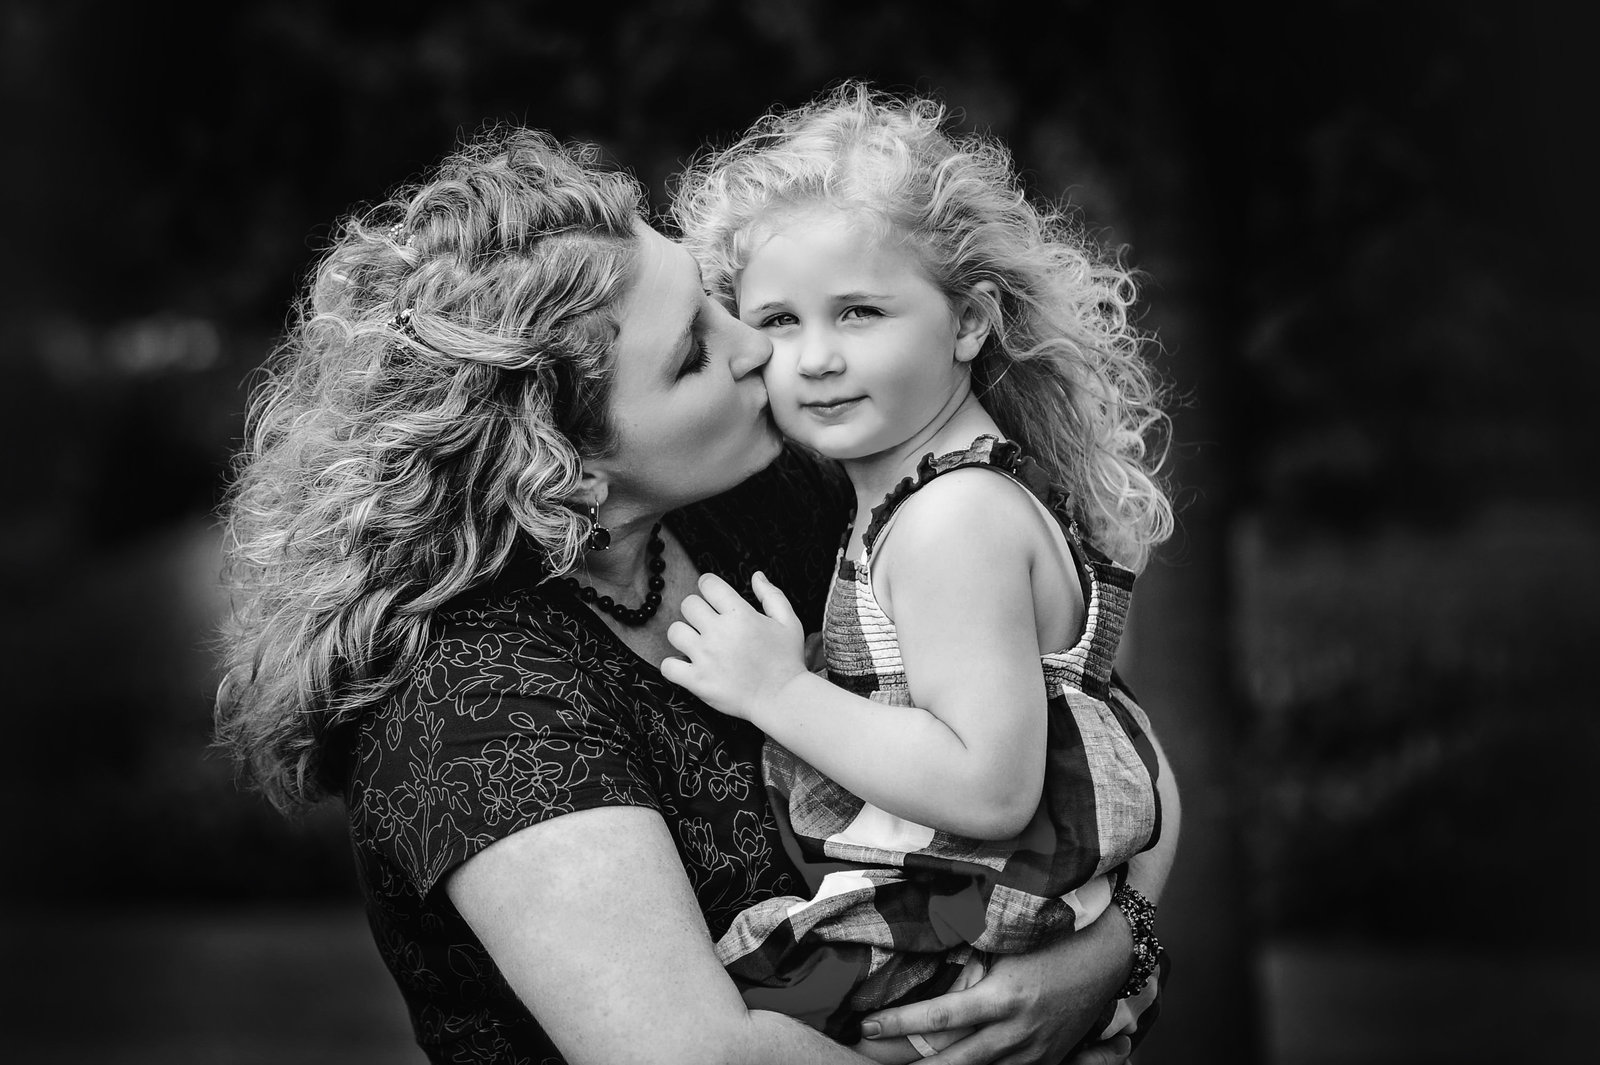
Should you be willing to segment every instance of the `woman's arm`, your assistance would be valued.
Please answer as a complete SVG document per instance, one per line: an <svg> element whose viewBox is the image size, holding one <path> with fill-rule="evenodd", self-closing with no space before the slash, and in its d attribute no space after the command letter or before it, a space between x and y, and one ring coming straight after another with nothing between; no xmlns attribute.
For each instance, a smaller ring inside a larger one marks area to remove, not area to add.
<svg viewBox="0 0 1600 1065"><path fill-rule="evenodd" d="M860 798L902 818L960 835L998 839L1016 835L1035 813L1043 784L1047 716L1032 579L1033 561L1048 542L1038 509L1008 481L984 474L959 481L959 470L904 503L905 519L896 525L892 551L875 567L886 609L892 601L900 650L915 707L887 706L847 692L804 670L801 627L780 591L760 577L754 586L765 612L755 610L719 578L702 577L699 597L689 597L668 637L684 657L666 659L661 673L721 711L742 717Z"/></svg>
<svg viewBox="0 0 1600 1065"><path fill-rule="evenodd" d="M636 807L608 807L568 813L511 834L469 859L448 879L445 890L510 984L572 1065L611 1065L628 1062L709 1065L862 1063L865 1059L790 1017L748 1009L715 957L705 924L663 820L652 810Z"/></svg>
<svg viewBox="0 0 1600 1065"><path fill-rule="evenodd" d="M989 974L970 989L872 1014L863 1024L863 1032L882 1040L905 1035L980 1026L976 1032L944 1049L932 1062L936 1065L977 1065L1004 1057L1021 1065L1054 1065L1084 1034L1104 1003L1121 991L1131 968L1132 939L1128 924L1114 905L1089 927L1028 954L999 956ZM1163 748L1151 733L1159 767L1158 789L1162 800L1162 826L1159 841L1130 861L1128 883L1154 902L1161 896L1174 860L1180 832L1181 812L1178 788ZM1113 1065L1128 1058L1128 1041L1112 1040L1074 1057L1067 1065Z"/></svg>

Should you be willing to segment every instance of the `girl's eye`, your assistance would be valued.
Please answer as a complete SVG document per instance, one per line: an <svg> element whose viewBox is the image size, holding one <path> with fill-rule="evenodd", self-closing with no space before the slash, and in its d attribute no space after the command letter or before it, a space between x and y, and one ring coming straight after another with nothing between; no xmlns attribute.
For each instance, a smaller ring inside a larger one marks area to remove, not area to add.
<svg viewBox="0 0 1600 1065"><path fill-rule="evenodd" d="M786 313L779 313L770 316L762 320L758 327L762 329L781 327L793 324L796 320L792 314Z"/></svg>
<svg viewBox="0 0 1600 1065"><path fill-rule="evenodd" d="M700 372L706 368L710 361L709 353L703 338L695 337L693 348L690 356L681 367L678 375L679 379Z"/></svg>
<svg viewBox="0 0 1600 1065"><path fill-rule="evenodd" d="M881 316L881 312L875 307L859 305L854 305L845 309L841 316L845 319L856 318L868 318Z"/></svg>

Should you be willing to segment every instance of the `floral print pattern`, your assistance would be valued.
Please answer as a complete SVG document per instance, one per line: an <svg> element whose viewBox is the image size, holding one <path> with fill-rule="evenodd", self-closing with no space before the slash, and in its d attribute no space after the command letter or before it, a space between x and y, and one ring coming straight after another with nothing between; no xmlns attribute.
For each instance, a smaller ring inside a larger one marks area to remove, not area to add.
<svg viewBox="0 0 1600 1065"><path fill-rule="evenodd" d="M761 734L746 723L716 714L635 656L573 595L542 577L535 558L512 565L496 582L450 605L436 620L432 642L406 687L372 711L356 731L346 801L360 880L375 941L409 1006L418 1041L433 1062L561 1064L561 1056L514 994L441 888L451 870L489 845L524 827L576 810L621 804L658 809L668 826L714 939L749 905L802 887L784 853L760 777ZM667 522L703 572L715 572L746 592L757 564L788 591L809 628L818 628L835 536L849 514L844 488L792 454L733 493L669 516Z"/></svg>

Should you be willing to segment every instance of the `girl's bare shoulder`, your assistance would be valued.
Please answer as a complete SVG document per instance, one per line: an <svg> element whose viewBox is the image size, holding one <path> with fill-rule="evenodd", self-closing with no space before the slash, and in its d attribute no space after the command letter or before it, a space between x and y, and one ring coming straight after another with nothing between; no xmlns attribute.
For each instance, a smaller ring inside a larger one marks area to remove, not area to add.
<svg viewBox="0 0 1600 1065"><path fill-rule="evenodd" d="M1028 490L1005 475L985 468L962 468L942 473L904 500L876 550L886 562L891 551L903 561L930 563L953 563L958 556L1011 556L1024 564L1051 542L1046 518Z"/></svg>

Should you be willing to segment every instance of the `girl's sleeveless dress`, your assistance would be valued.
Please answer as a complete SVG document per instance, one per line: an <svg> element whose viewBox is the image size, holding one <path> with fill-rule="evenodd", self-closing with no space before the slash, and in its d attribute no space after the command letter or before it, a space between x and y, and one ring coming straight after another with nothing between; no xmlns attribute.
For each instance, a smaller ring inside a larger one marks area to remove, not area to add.
<svg viewBox="0 0 1600 1065"><path fill-rule="evenodd" d="M1041 657L1049 693L1046 783L1039 809L1021 836L992 842L934 831L867 804L770 740L764 747L763 772L790 854L805 875L811 898L777 897L742 911L716 948L750 1007L783 1011L839 1038L851 1039L860 1012L944 992L973 952L1026 952L1059 933L1084 927L1103 913L1130 857L1154 842L1159 830L1157 767L1148 721L1111 669L1128 612L1133 576L1084 543L1064 495L1050 489L1041 471L1015 444L984 436L964 451L928 457L872 513L860 562L840 558L823 625L829 681L879 703L911 706L895 630L873 597L870 570L875 543L901 502L935 478L954 469L985 468L1008 477L1028 491L1062 526L1086 594L1087 622L1073 646ZM1102 1038L1130 1028L1135 1013L1125 1006L1101 1016Z"/></svg>

